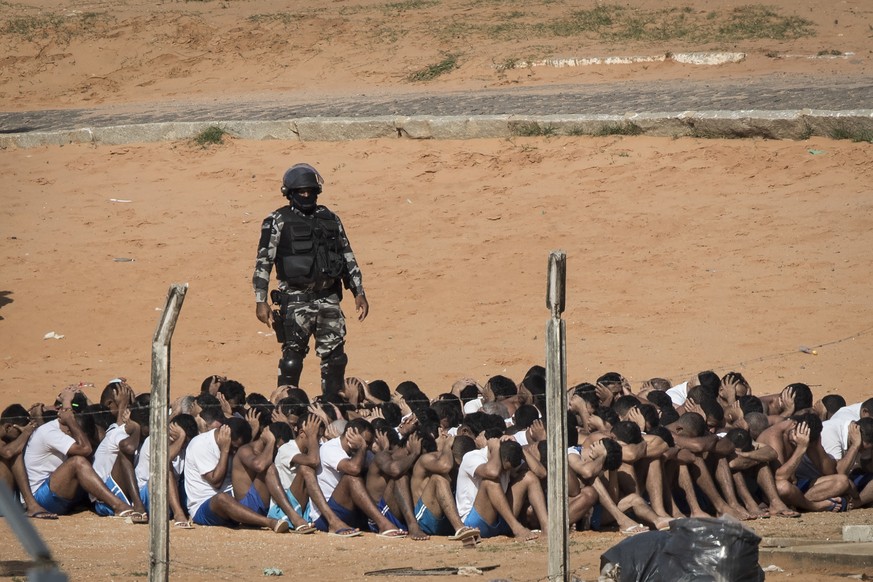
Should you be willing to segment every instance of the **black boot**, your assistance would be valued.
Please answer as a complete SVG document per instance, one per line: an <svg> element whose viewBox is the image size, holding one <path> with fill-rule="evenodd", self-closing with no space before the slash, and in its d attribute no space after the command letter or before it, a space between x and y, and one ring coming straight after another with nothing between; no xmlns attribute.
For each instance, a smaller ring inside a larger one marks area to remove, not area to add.
<svg viewBox="0 0 873 582"><path fill-rule="evenodd" d="M344 351L344 347L341 345L328 355L321 359L322 392L325 398L332 398L337 397L344 387L344 376L348 358Z"/></svg>

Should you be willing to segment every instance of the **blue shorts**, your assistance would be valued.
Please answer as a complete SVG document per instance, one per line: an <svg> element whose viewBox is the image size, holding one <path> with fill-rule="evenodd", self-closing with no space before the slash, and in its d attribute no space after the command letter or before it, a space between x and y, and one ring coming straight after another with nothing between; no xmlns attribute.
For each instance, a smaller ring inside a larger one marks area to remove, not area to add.
<svg viewBox="0 0 873 582"><path fill-rule="evenodd" d="M392 513L384 498L381 498L377 504L377 508L383 516L387 518L396 528L406 530L406 523ZM375 533L380 532L374 521L368 519L368 526L371 531Z"/></svg>
<svg viewBox="0 0 873 582"><path fill-rule="evenodd" d="M240 504L263 516L267 516L268 509L261 497L254 484L252 484L247 493L243 498L239 500Z"/></svg>
<svg viewBox="0 0 873 582"><path fill-rule="evenodd" d="M289 488L285 490L287 499L294 510L297 513L307 522L311 521L310 516L311 501L307 503L306 509L302 508L301 504L291 492ZM283 510L273 501L267 514L269 518L280 520L288 518Z"/></svg>
<svg viewBox="0 0 873 582"><path fill-rule="evenodd" d="M339 519L351 527L360 529L365 525L363 517L359 511L346 508L337 502L331 497L327 502L329 507L336 515ZM316 520L315 525L319 531L328 532L328 524L326 519L323 514Z"/></svg>
<svg viewBox="0 0 873 582"><path fill-rule="evenodd" d="M497 515L497 521L493 524L487 523L478 513L474 507L464 521L464 525L470 527L478 528L480 532L480 537L485 538L494 537L502 535L512 535L511 529L501 516Z"/></svg>
<svg viewBox="0 0 873 582"><path fill-rule="evenodd" d="M452 528L448 518L444 515L439 518L435 517L419 497L414 510L415 517L422 531L429 535L441 535L445 536L453 534Z"/></svg>
<svg viewBox="0 0 873 582"><path fill-rule="evenodd" d="M816 480L814 479L798 479L796 485L802 493L806 493L812 486Z"/></svg>
<svg viewBox="0 0 873 582"><path fill-rule="evenodd" d="M104 483L111 493L128 505L132 505L120 487L116 484L111 476L107 476ZM94 510L97 515L104 516L114 516L114 510L102 501L94 501Z"/></svg>
<svg viewBox="0 0 873 582"><path fill-rule="evenodd" d="M232 527L238 525L235 521L221 517L211 510L211 503L215 498L214 496L201 504L194 516L192 516L192 520L196 525L213 526L219 526Z"/></svg>
<svg viewBox="0 0 873 582"><path fill-rule="evenodd" d="M594 504L591 510L591 515L589 525L591 531L600 531L602 523L603 513L603 506L598 502Z"/></svg>
<svg viewBox="0 0 873 582"><path fill-rule="evenodd" d="M857 470L852 472L849 476L856 488L859 492L865 488L873 479L873 473L865 473L859 470Z"/></svg>
<svg viewBox="0 0 873 582"><path fill-rule="evenodd" d="M81 501L84 496L84 491L79 489L77 497L73 499L67 499L59 496L50 490L49 479L46 479L38 489L33 493L35 499L43 508L52 513L59 515L64 515L68 513Z"/></svg>

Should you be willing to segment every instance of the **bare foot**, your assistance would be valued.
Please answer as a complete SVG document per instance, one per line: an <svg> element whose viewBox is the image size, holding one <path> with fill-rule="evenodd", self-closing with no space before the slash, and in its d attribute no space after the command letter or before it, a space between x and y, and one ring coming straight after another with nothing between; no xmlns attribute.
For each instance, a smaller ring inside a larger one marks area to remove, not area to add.
<svg viewBox="0 0 873 582"><path fill-rule="evenodd" d="M526 528L522 528L513 532L513 536L521 541L532 541L538 539L539 535Z"/></svg>

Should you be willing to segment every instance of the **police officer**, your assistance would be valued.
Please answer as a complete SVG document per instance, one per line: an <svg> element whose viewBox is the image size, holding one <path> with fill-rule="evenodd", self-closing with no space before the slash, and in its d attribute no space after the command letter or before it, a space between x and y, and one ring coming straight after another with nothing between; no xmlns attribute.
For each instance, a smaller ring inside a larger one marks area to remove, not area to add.
<svg viewBox="0 0 873 582"><path fill-rule="evenodd" d="M367 318L369 306L364 293L361 273L339 217L316 201L323 188L323 177L309 164L298 164L285 171L281 191L289 200L289 205L277 209L263 221L253 279L257 318L275 330L283 348L278 371L278 385L299 385L304 359L309 350L309 338L314 335L316 353L321 359L322 392L327 396L338 394L343 387L347 356L344 351L345 319L340 307L343 286L353 294L359 322ZM271 293L271 300L280 307L274 311L267 302L271 270L275 265L279 288Z"/></svg>

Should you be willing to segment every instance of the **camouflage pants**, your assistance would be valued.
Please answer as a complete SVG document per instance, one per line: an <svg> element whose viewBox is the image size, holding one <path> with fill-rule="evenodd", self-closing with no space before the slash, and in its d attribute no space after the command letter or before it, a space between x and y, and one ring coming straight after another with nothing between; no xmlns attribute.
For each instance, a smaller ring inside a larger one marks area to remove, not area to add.
<svg viewBox="0 0 873 582"><path fill-rule="evenodd" d="M305 354L309 351L309 340L314 334L316 354L319 358L323 358L344 344L344 337L346 333L346 328L344 316L340 307L339 299L336 295L304 302L291 302L287 303L284 319L285 342L282 350L289 349Z"/></svg>

